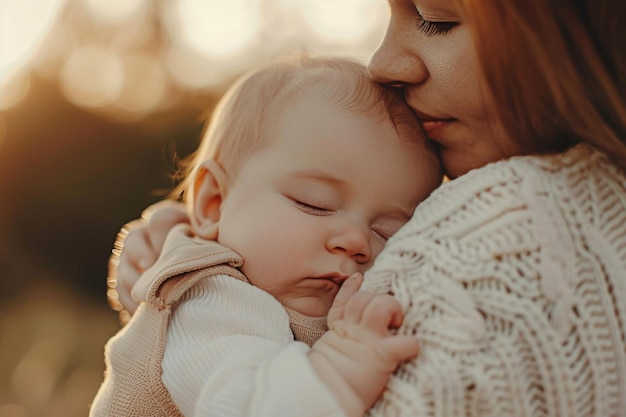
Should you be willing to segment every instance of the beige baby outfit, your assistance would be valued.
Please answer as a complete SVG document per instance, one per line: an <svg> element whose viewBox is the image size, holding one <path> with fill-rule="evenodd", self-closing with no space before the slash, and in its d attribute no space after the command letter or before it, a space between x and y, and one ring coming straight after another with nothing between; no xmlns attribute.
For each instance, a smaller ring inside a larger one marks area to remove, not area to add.
<svg viewBox="0 0 626 417"><path fill-rule="evenodd" d="M191 237L188 225L178 225L169 233L160 260L143 275L133 290L133 295L143 302L130 321L105 347L106 375L92 406L90 416L140 417L214 416L218 417L239 416L275 417L280 416L345 416L332 395L318 378L308 359L309 346L326 331L324 318L311 319L293 311L288 311L271 295L251 285L237 268L243 261L238 254L218 244ZM294 340L294 335L301 340L306 340L309 344Z"/></svg>

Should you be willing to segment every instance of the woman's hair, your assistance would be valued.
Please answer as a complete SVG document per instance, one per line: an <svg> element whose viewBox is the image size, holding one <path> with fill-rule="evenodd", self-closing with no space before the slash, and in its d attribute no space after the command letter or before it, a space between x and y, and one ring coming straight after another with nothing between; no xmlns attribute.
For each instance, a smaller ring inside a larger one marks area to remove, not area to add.
<svg viewBox="0 0 626 417"><path fill-rule="evenodd" d="M232 181L244 160L272 141L267 136L274 122L289 105L312 90L332 104L346 110L365 114L393 124L401 139L424 141L425 151L428 146L421 131L421 127L406 105L401 92L380 85L371 80L364 65L344 58L316 58L300 57L276 62L246 74L233 84L217 105L208 123L200 145L196 152L182 162L177 178L183 179L171 194L173 198L189 199L195 174L205 160L214 160ZM430 148L427 153L433 157L432 163L437 164L435 152Z"/></svg>
<svg viewBox="0 0 626 417"><path fill-rule="evenodd" d="M577 143L586 142L606 152L622 169L626 169L626 57L626 1L620 0L456 0L461 7L464 21L469 22L482 68L500 115L501 120L507 132L526 153L559 152Z"/></svg>

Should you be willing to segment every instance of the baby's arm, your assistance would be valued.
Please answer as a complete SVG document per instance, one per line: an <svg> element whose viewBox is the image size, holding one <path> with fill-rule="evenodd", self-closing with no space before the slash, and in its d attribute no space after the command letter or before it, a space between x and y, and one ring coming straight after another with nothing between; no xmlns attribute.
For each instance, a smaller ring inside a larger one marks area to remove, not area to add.
<svg viewBox="0 0 626 417"><path fill-rule="evenodd" d="M237 416L260 417L293 416L360 417L382 392L389 377L399 362L417 354L417 344L413 338L389 335L388 326L398 324L400 315L393 298L357 291L361 281L360 275L345 282L330 313L332 330L311 349L305 343L293 342L288 319L282 307L270 294L230 277L215 276L198 283L190 297L179 304L173 312L162 367L162 379L174 401L185 416ZM233 292L238 295L238 302L231 301ZM386 308L388 301L392 301L392 308Z"/></svg>
<svg viewBox="0 0 626 417"><path fill-rule="evenodd" d="M352 277L344 283L334 302L328 317L329 331L314 344L309 355L312 364L320 379L326 384L348 416L352 417L362 416L376 401L382 393L392 373L400 363L416 356L419 351L419 345L415 337L404 335L392 335L390 329L400 326L403 316L399 302L390 295L377 295L368 292L358 291L363 278L359 275Z"/></svg>
<svg viewBox="0 0 626 417"><path fill-rule="evenodd" d="M125 323L135 311L138 305L137 301L132 298L131 291L134 285L144 271L154 264L160 253L167 234L176 224L190 222L183 204L168 200L164 200L146 209L140 218L132 221L123 226L117 236L109 263L109 268L107 280L109 303L113 309L120 312L120 320Z"/></svg>

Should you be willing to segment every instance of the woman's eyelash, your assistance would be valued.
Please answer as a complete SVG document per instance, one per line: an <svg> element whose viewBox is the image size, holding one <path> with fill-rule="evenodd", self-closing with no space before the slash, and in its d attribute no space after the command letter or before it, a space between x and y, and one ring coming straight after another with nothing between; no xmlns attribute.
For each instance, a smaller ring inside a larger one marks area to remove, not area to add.
<svg viewBox="0 0 626 417"><path fill-rule="evenodd" d="M443 35L448 33L459 24L455 22L433 22L425 20L418 12L417 23L417 29L427 36Z"/></svg>
<svg viewBox="0 0 626 417"><path fill-rule="evenodd" d="M333 213L333 211L329 209L325 209L299 201L295 201L296 206L305 213L317 216L325 216L329 215Z"/></svg>

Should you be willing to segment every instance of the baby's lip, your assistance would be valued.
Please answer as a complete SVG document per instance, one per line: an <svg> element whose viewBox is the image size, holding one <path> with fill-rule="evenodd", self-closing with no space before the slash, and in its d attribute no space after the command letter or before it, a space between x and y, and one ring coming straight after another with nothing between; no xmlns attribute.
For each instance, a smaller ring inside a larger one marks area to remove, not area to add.
<svg viewBox="0 0 626 417"><path fill-rule="evenodd" d="M326 274L316 277L318 279L322 279L329 280L336 284L336 285L341 286L349 277L349 275L344 274L340 272L334 272L332 273Z"/></svg>

